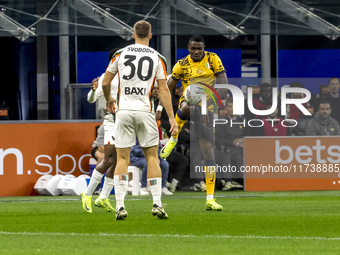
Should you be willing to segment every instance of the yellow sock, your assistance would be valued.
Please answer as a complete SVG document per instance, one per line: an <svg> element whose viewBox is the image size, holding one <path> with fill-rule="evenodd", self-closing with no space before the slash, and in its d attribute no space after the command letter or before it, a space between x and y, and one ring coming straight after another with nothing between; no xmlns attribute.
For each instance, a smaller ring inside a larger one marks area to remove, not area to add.
<svg viewBox="0 0 340 255"><path fill-rule="evenodd" d="M173 136L173 138L178 138L178 137L183 126L187 121L186 119L182 119L178 117L177 113L176 112L175 118L176 122L178 125L178 131L177 135Z"/></svg>
<svg viewBox="0 0 340 255"><path fill-rule="evenodd" d="M216 174L216 165L214 166L205 166L206 168L205 176L206 182L206 194L209 195L214 195L215 186Z"/></svg>

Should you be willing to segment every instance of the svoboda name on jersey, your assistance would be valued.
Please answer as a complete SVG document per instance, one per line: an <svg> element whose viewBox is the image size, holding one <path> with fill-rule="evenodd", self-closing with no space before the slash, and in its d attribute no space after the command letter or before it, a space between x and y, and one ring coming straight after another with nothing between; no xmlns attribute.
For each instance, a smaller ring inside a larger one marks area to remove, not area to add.
<svg viewBox="0 0 340 255"><path fill-rule="evenodd" d="M139 47L141 48L137 47L139 48L133 47L129 47L128 46L127 51L137 52L150 53L154 53L154 51L152 49Z"/></svg>

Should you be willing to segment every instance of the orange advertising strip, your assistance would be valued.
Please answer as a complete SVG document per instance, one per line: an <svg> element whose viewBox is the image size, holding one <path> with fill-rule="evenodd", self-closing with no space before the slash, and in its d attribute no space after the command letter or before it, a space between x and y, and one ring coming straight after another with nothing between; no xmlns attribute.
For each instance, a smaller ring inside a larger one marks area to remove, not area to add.
<svg viewBox="0 0 340 255"><path fill-rule="evenodd" d="M89 174L89 161L93 142L96 136L96 126L101 125L103 122L83 122L73 123L33 123L11 124L0 124L0 196L17 196L38 195L34 190L34 186L37 180L43 175L47 174L54 175L59 174L63 175L67 174L71 174L77 177L82 174Z"/></svg>
<svg viewBox="0 0 340 255"><path fill-rule="evenodd" d="M244 168L245 184L246 191L266 191L311 190L340 190L340 137L336 137L249 137L245 138L244 158L245 162Z"/></svg>

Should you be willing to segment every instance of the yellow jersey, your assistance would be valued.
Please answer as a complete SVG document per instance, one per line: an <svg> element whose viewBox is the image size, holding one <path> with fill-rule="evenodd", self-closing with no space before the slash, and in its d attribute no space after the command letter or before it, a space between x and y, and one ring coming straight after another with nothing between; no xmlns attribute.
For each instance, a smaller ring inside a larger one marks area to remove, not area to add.
<svg viewBox="0 0 340 255"><path fill-rule="evenodd" d="M216 53L208 52L209 51L204 51L204 58L199 62L194 62L190 56L190 54L176 63L172 71L172 77L177 80L182 79L183 90L185 90L190 84L194 84L198 82L201 82L213 87L214 87L216 80L216 76L221 73L225 73L226 71L223 65L221 60Z"/></svg>

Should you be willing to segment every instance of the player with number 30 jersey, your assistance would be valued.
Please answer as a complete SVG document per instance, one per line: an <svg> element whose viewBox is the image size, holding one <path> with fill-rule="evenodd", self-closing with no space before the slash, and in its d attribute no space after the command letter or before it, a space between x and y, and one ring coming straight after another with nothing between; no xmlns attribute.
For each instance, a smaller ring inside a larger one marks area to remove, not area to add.
<svg viewBox="0 0 340 255"><path fill-rule="evenodd" d="M107 71L113 73L118 72L119 80L119 85L117 99L117 111L122 110L134 110L148 112L153 112L153 100L151 96L151 92L156 80L161 79L167 79L166 70L165 58L155 50L147 46L136 43L138 44L130 45L116 52L111 61Z"/></svg>
<svg viewBox="0 0 340 255"><path fill-rule="evenodd" d="M125 209L124 200L128 185L128 180L127 169L130 162L129 161L131 146L135 144L135 138L137 137L143 149L147 164L147 179L153 199L152 215L156 216L160 219L167 219L168 215L162 207L161 198L161 186L162 176L158 160L158 131L153 108L153 100L151 97L151 92L156 81L158 83L160 99L163 101L164 107L169 117L171 127L169 132L176 136L178 129L172 110L171 96L166 81L167 77L165 59L155 50L149 47L149 41L152 37L151 28L151 24L146 21L142 20L135 23L133 37L135 40L135 44L127 46L115 54L105 74L103 82L103 90L107 104L107 109L112 111L113 98L110 94L110 87L112 79L117 75L119 83L118 92L116 103L117 107L116 118L116 133L117 163L114 175L115 192L116 202L116 220L122 220L126 218L128 214Z"/></svg>

